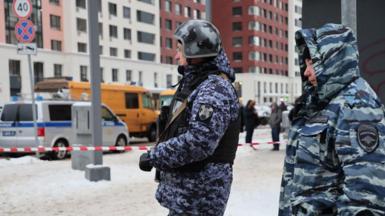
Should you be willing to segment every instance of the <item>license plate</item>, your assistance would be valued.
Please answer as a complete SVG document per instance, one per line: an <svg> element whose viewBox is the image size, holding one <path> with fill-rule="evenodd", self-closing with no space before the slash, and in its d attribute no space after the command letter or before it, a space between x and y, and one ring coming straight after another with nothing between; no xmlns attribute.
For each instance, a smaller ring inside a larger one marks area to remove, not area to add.
<svg viewBox="0 0 385 216"><path fill-rule="evenodd" d="M5 136L15 136L16 135L16 131L2 131L2 135Z"/></svg>

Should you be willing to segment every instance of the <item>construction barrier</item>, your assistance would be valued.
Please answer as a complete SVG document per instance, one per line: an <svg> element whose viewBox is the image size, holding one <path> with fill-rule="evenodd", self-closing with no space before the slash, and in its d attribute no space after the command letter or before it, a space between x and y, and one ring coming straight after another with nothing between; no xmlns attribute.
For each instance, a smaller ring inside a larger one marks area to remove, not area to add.
<svg viewBox="0 0 385 216"><path fill-rule="evenodd" d="M15 148L17 147L6 148L0 147L0 153L4 152L5 153L32 153L36 152L40 153L56 151L66 151L70 152L75 151L126 151L132 151L136 150L145 151L149 150L154 146L100 146L96 147L90 146L70 146L68 147L25 147ZM238 144L239 147L244 146L249 146L253 147L258 145L267 144L286 144L286 140L281 142L255 142L248 144Z"/></svg>

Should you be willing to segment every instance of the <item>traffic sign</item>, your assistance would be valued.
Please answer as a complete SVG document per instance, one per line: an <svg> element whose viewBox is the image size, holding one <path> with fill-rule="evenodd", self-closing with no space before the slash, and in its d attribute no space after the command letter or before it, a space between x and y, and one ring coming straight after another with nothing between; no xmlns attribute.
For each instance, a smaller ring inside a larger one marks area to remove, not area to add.
<svg viewBox="0 0 385 216"><path fill-rule="evenodd" d="M20 20L16 23L15 28L15 32L17 40L22 43L28 43L32 41L35 37L35 27L31 20Z"/></svg>
<svg viewBox="0 0 385 216"><path fill-rule="evenodd" d="M36 43L18 43L17 46L17 52L18 54L27 55L36 55L37 53L37 47Z"/></svg>
<svg viewBox="0 0 385 216"><path fill-rule="evenodd" d="M23 18L27 18L31 15L32 11L32 5L31 0L14 0L13 3L13 8L14 14L18 17L22 19Z"/></svg>

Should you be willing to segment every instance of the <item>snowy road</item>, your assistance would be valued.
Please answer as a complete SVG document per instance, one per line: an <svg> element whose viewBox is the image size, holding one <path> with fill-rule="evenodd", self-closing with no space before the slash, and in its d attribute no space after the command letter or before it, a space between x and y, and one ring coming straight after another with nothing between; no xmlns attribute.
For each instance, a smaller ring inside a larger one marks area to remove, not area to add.
<svg viewBox="0 0 385 216"><path fill-rule="evenodd" d="M59 161L41 161L29 156L7 160L0 156L0 215L37 215L41 216L64 215L96 215L100 216L109 215L130 215L134 216L167 215L168 211L160 206L155 200L154 195L157 185L153 180L154 174L141 172L137 164L141 151L135 151L118 154L104 154L104 164L111 168L111 181L90 182L85 179L84 172L71 170L71 160ZM247 215L264 216L277 215L280 180L284 155L284 151L276 152L270 151L271 145L261 145L255 150L247 146L239 147L234 167L234 178L232 190L225 215L238 216ZM254 141L270 141L269 129L257 129L254 137ZM244 134L241 134L240 143L244 142Z"/></svg>

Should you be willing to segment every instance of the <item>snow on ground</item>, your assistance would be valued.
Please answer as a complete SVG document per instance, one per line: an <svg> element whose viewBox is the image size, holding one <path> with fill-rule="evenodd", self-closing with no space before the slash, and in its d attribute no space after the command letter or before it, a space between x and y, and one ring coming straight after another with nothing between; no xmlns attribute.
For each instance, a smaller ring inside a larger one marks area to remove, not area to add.
<svg viewBox="0 0 385 216"><path fill-rule="evenodd" d="M112 216L118 215L149 216L167 215L168 211L157 203L154 197L157 184L153 181L154 173L141 172L138 167L138 159L142 151L134 151L118 154L113 153L104 154L103 163L111 168L111 181L91 182L85 179L84 172L72 170L70 159L63 161L42 161L30 156L9 159L4 157L0 157L0 215L37 215L41 216L64 215L97 215L101 216L105 215ZM284 151L273 152L270 145L261 145L255 150L248 146L239 147L234 167L234 179L231 193L225 215L230 216L238 216L247 215L264 216L277 215L281 173L284 155ZM270 130L266 128L255 130L254 140L259 142L270 141ZM240 138L240 143L244 143L244 132Z"/></svg>

